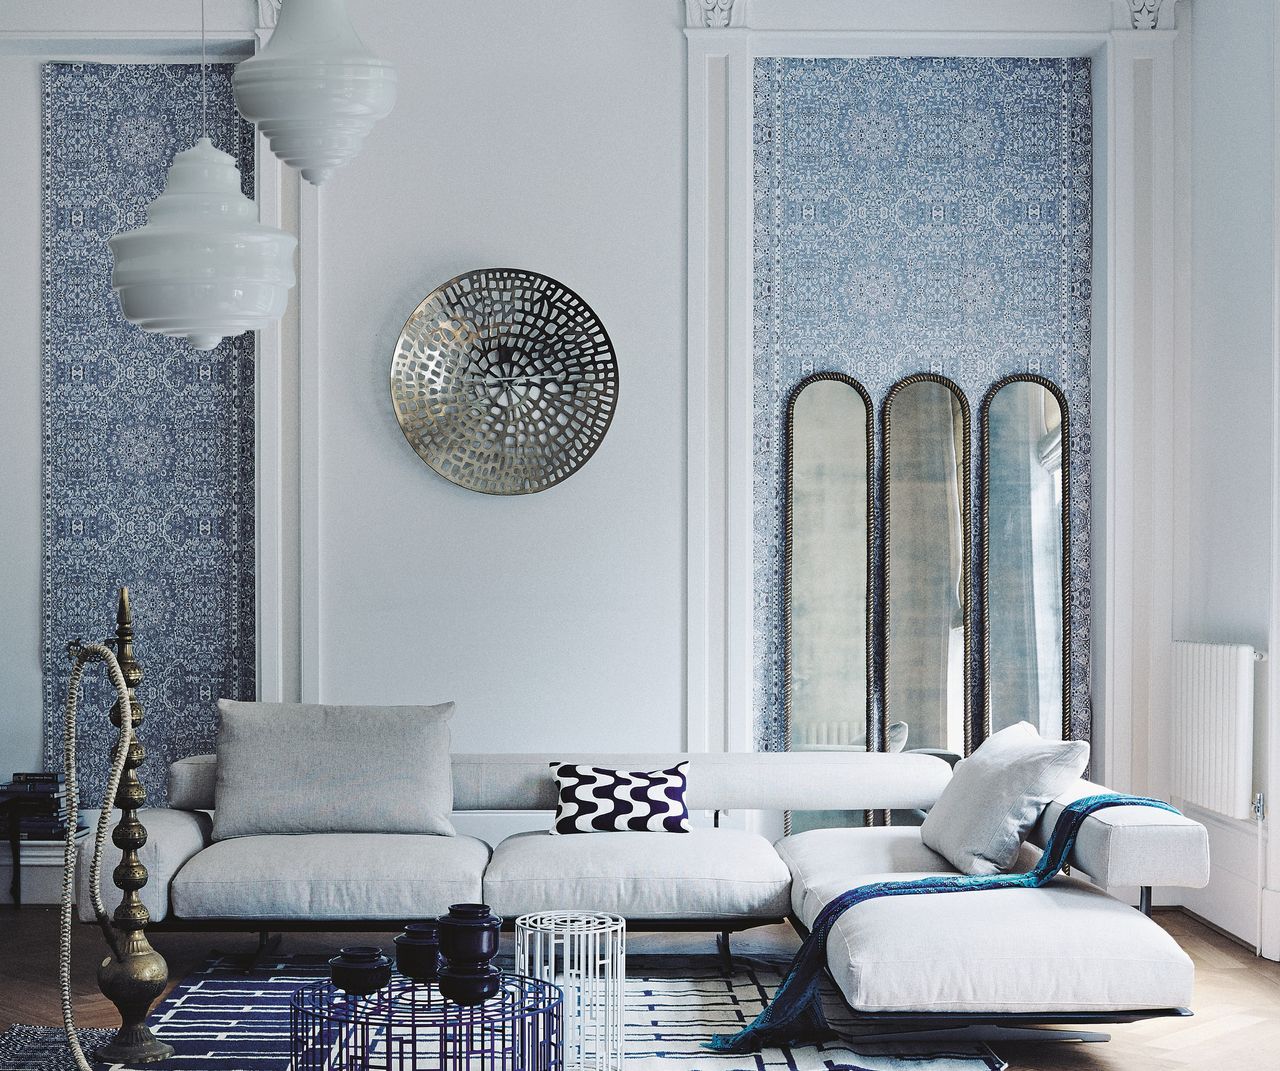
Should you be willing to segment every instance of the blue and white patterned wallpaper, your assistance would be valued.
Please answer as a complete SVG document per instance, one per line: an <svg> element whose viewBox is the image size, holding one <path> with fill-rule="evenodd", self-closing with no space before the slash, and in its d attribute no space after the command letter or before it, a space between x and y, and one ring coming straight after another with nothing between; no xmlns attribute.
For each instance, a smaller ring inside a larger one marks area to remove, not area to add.
<svg viewBox="0 0 1280 1071"><path fill-rule="evenodd" d="M876 468L881 464L880 408L891 384L916 371L944 374L965 390L973 412L974 504L979 503L979 405L997 379L1015 372L1037 372L1061 385L1070 409L1072 672L1072 733L1089 737L1090 537L1090 457L1091 97L1088 59L878 58L840 59L757 59L754 90L755 249L754 288L755 701L758 748L777 751L785 747L782 606L786 397L797 382L814 371L842 371L866 385L876 406ZM980 690L980 643L973 643L975 693Z"/></svg>
<svg viewBox="0 0 1280 1071"><path fill-rule="evenodd" d="M43 644L45 751L49 767L60 768L70 640L99 640L113 632L117 587L130 586L137 629L137 654L146 676L139 691L147 715L141 735L149 757L141 772L151 800L164 799L167 764L175 758L211 749L218 697L252 698L255 692L254 345L251 333L225 341L211 353L198 353L188 343L145 333L125 322L109 285L112 262L106 239L145 223L147 205L160 193L174 153L191 145L201 132L199 66L50 63L43 70ZM102 673L87 674L79 721L79 772L86 804L101 800L114 733L106 714L114 696ZM234 112L230 65L213 65L209 73L209 136L239 161L247 195L253 196L253 131Z"/></svg>

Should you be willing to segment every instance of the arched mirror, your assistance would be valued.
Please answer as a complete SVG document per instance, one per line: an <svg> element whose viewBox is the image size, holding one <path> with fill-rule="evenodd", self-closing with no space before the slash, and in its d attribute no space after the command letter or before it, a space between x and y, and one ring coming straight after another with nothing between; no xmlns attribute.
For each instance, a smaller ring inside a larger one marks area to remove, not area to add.
<svg viewBox="0 0 1280 1071"><path fill-rule="evenodd" d="M856 381L836 373L820 373L800 382L790 397L787 416L786 525L784 608L787 633L785 687L788 745L791 750L865 750L869 737L869 542L872 454L870 397ZM793 831L825 823L822 815L793 815Z"/></svg>
<svg viewBox="0 0 1280 1071"><path fill-rule="evenodd" d="M1069 468L1066 461L1069 433L1066 400L1054 383L1036 376L1020 375L1000 380L986 397L982 421L982 444L985 479L983 501L983 568L984 676L986 684L985 728L989 734L1022 720L1033 722L1045 738L1070 737Z"/></svg>
<svg viewBox="0 0 1280 1071"><path fill-rule="evenodd" d="M971 574L970 412L964 394L954 383L938 375L918 374L899 382L889 392L884 411L885 614L885 720L907 722L911 748L938 748L964 755L973 748L969 671L970 663Z"/></svg>

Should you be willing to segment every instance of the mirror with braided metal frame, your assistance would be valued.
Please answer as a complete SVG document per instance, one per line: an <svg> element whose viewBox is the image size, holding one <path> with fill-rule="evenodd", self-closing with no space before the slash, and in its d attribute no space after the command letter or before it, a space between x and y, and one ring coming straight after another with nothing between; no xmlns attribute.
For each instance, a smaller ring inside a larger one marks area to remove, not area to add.
<svg viewBox="0 0 1280 1071"><path fill-rule="evenodd" d="M872 402L862 385L841 373L823 372L807 377L792 391L787 408L786 443L785 561L783 589L785 642L785 716L788 750L864 750L877 735L871 728L870 518L872 514ZM794 811L790 827L793 832L832 824L848 825L852 816Z"/></svg>
<svg viewBox="0 0 1280 1071"><path fill-rule="evenodd" d="M1020 374L1004 378L993 386L982 405L981 436L984 479L982 502L982 651L985 685L984 736L1022 720L1031 721L1045 738L1070 738L1070 475L1064 460L1070 438L1068 408L1062 391L1052 382L1036 375Z"/></svg>
<svg viewBox="0 0 1280 1071"><path fill-rule="evenodd" d="M884 446L884 591L886 626L884 657L885 718L907 721L912 748L935 748L967 755L975 745L971 692L971 546L970 409L962 391L950 379L923 372L896 383L885 400L883 422Z"/></svg>

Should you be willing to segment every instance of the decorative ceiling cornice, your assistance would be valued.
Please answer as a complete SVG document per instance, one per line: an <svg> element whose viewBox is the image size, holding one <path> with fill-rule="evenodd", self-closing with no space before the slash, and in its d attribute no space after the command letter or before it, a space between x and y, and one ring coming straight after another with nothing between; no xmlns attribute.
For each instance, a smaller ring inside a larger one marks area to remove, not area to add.
<svg viewBox="0 0 1280 1071"><path fill-rule="evenodd" d="M687 24L688 28L722 28L744 26L747 0L685 0Z"/></svg>

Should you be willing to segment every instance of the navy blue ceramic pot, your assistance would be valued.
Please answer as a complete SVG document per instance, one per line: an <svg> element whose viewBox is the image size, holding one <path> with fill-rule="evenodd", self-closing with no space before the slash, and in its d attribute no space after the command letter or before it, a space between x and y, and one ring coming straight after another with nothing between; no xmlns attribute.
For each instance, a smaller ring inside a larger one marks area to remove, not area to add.
<svg viewBox="0 0 1280 1071"><path fill-rule="evenodd" d="M443 996L461 1005L473 1005L481 1003L495 995L501 986L501 972L490 963L498 951L501 921L485 904L454 904L448 913L438 920L439 946L444 962L439 974L439 987Z"/></svg>
<svg viewBox="0 0 1280 1071"><path fill-rule="evenodd" d="M421 984L434 981L438 978L440 963L438 924L435 920L406 923L403 933L395 938L397 967L401 974L413 981Z"/></svg>
<svg viewBox="0 0 1280 1071"><path fill-rule="evenodd" d="M340 950L339 954L329 960L331 979L335 987L351 995L362 996L371 994L387 985L392 975L392 964L390 959L382 954L382 948L374 946L352 946Z"/></svg>
<svg viewBox="0 0 1280 1071"><path fill-rule="evenodd" d="M440 952L447 962L480 965L493 959L497 955L501 920L484 904L455 904L450 907L448 914L438 919Z"/></svg>
<svg viewBox="0 0 1280 1071"><path fill-rule="evenodd" d="M447 963L441 970L438 984L442 995L447 999L463 1006L471 1006L480 1004L496 995L501 987L501 971L490 964L478 967Z"/></svg>

